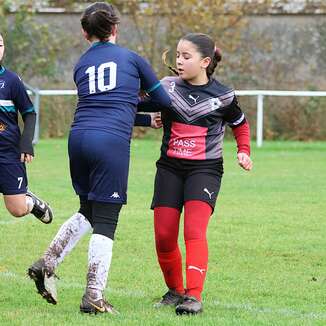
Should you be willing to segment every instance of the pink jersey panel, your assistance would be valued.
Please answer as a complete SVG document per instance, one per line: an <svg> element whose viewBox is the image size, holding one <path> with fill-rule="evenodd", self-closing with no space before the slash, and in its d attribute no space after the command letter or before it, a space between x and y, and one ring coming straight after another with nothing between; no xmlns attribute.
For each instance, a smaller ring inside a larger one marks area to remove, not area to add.
<svg viewBox="0 0 326 326"><path fill-rule="evenodd" d="M173 122L171 128L171 134L168 147L167 156L180 159L199 160L206 160L206 139L208 128L199 126L189 125L177 122Z"/></svg>

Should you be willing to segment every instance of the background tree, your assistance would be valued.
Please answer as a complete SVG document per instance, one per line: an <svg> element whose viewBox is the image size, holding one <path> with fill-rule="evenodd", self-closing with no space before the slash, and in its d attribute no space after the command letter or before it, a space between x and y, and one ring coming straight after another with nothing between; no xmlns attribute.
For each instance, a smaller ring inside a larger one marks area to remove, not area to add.
<svg viewBox="0 0 326 326"><path fill-rule="evenodd" d="M61 52L62 42L62 38L60 38L60 32L51 30L47 24L35 20L35 1L24 1L24 4L15 7L15 15L11 14L12 1L1 1L0 22L0 29L5 38L6 50L4 60L6 65L23 76L26 81L31 79L34 75L45 76L47 80L55 77L56 67Z"/></svg>

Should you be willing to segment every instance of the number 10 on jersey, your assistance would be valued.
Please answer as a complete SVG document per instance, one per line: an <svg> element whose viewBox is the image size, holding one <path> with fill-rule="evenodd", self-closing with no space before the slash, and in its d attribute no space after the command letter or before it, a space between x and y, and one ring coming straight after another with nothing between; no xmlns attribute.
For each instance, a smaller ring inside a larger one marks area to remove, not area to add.
<svg viewBox="0 0 326 326"><path fill-rule="evenodd" d="M101 92L103 92L111 90L115 88L116 87L117 71L117 65L116 63L111 61L111 62L102 63L97 69L97 89ZM89 90L90 94L96 93L96 67L94 66L90 66L85 72L89 77ZM109 82L108 84L105 84L105 73L107 74L106 76Z"/></svg>

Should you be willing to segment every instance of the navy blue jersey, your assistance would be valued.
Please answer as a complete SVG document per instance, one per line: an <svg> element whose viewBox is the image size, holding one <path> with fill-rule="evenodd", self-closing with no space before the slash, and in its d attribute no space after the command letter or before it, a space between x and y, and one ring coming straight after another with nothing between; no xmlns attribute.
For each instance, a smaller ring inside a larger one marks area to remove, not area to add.
<svg viewBox="0 0 326 326"><path fill-rule="evenodd" d="M16 163L20 158L20 150L19 146L21 134L18 124L18 110L22 116L27 113L31 112L35 112L33 105L20 78L14 73L0 66L0 162L11 163Z"/></svg>
<svg viewBox="0 0 326 326"><path fill-rule="evenodd" d="M132 129L134 123L138 101L138 96L140 89L150 93L161 87L160 83L156 77L147 61L132 51L109 42L97 42L92 45L81 57L74 70L74 80L78 90L78 103L74 119L72 126L72 130L90 130L92 129L105 131L130 140Z"/></svg>

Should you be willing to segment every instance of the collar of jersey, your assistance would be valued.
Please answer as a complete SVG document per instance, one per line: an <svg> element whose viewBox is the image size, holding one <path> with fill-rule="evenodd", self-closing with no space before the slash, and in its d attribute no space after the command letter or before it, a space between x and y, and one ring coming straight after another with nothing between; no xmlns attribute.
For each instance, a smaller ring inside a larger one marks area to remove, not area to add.
<svg viewBox="0 0 326 326"><path fill-rule="evenodd" d="M184 80L181 78L180 78L183 84L187 86L188 88L195 89L199 89L208 87L212 83L214 79L213 78L209 78L209 80L206 84L200 85L195 85L191 84L185 80Z"/></svg>
<svg viewBox="0 0 326 326"><path fill-rule="evenodd" d="M0 65L0 75L1 75L5 72L5 68L4 67Z"/></svg>
<svg viewBox="0 0 326 326"><path fill-rule="evenodd" d="M91 47L95 47L101 45L111 45L115 44L108 41L97 41L99 42L94 42L91 46Z"/></svg>

